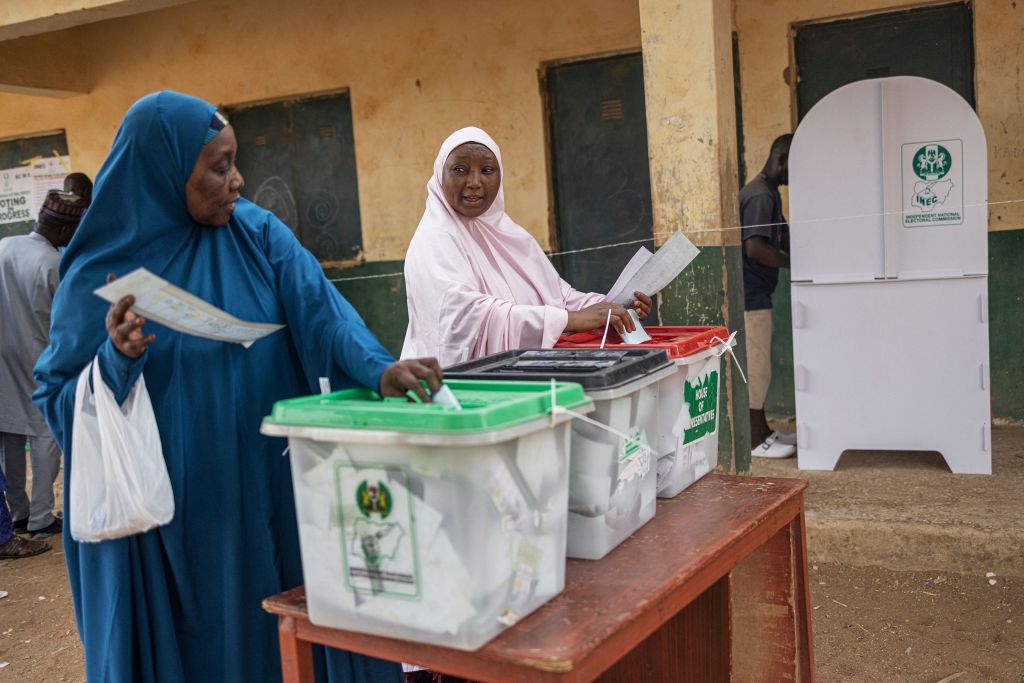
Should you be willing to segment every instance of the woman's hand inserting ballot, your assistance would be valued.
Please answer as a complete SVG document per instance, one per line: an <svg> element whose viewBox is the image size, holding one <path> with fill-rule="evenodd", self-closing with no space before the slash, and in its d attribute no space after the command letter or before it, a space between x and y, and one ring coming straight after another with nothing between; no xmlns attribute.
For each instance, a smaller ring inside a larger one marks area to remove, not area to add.
<svg viewBox="0 0 1024 683"><path fill-rule="evenodd" d="M424 403L430 403L430 398L423 386L424 380L432 394L440 390L442 385L443 377L439 362L434 358L424 358L399 361L387 367L381 376L380 383L380 395L386 397L405 397L408 391L413 391Z"/></svg>

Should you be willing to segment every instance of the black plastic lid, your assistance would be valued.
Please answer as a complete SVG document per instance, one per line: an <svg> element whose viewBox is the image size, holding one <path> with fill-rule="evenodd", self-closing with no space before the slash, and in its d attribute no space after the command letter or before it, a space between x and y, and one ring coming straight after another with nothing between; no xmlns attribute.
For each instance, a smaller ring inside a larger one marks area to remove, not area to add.
<svg viewBox="0 0 1024 683"><path fill-rule="evenodd" d="M577 382L587 390L595 391L615 388L672 365L666 352L659 349L539 349L507 351L453 366L444 370L445 378L466 379L548 381L553 378L557 381Z"/></svg>

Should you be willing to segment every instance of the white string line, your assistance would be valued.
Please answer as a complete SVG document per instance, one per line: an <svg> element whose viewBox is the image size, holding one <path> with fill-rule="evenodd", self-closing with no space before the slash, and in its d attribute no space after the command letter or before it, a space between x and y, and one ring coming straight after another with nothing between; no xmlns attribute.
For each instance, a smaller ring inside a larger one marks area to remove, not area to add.
<svg viewBox="0 0 1024 683"><path fill-rule="evenodd" d="M686 235L726 232L747 228L771 227L800 224L809 224L882 217L892 215L900 215L911 213L910 211L889 211L889 212L858 214L795 221L755 224L747 226L733 226L718 228L691 230L683 230ZM675 233L675 229L671 230L655 232L649 237L577 249L545 253L550 257L575 254L624 246L636 245L654 241L659 237L668 237ZM404 272L394 272L381 274L335 278L330 278L329 282L339 282L398 277L404 276ZM1024 198L1017 199L964 204L962 208L969 208L1024 203ZM1008 230L1020 229L1024 228L1008 228Z"/></svg>

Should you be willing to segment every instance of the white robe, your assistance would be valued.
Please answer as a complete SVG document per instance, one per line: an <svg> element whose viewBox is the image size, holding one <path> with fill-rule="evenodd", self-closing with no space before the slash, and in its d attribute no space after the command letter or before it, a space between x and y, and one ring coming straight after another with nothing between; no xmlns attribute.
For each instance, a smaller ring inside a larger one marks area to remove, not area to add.
<svg viewBox="0 0 1024 683"><path fill-rule="evenodd" d="M50 314L53 297L57 287L60 256L57 250L44 236L34 232L27 235L12 236L0 240L0 432L34 436L50 436L50 431L40 412L32 403L31 396L37 387L32 374L36 361L49 342Z"/></svg>

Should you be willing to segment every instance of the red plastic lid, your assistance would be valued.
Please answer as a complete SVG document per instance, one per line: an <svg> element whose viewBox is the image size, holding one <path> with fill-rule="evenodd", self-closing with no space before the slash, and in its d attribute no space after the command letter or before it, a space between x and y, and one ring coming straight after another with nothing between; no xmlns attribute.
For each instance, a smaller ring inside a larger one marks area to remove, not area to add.
<svg viewBox="0 0 1024 683"><path fill-rule="evenodd" d="M671 359L683 357L699 352L728 339L730 333L724 326L693 327L675 326L648 326L643 329L653 338L649 341L638 345L623 344L618 334L614 330L610 330L604 348L642 348L665 349ZM555 348L600 348L601 333L592 331L562 335Z"/></svg>

